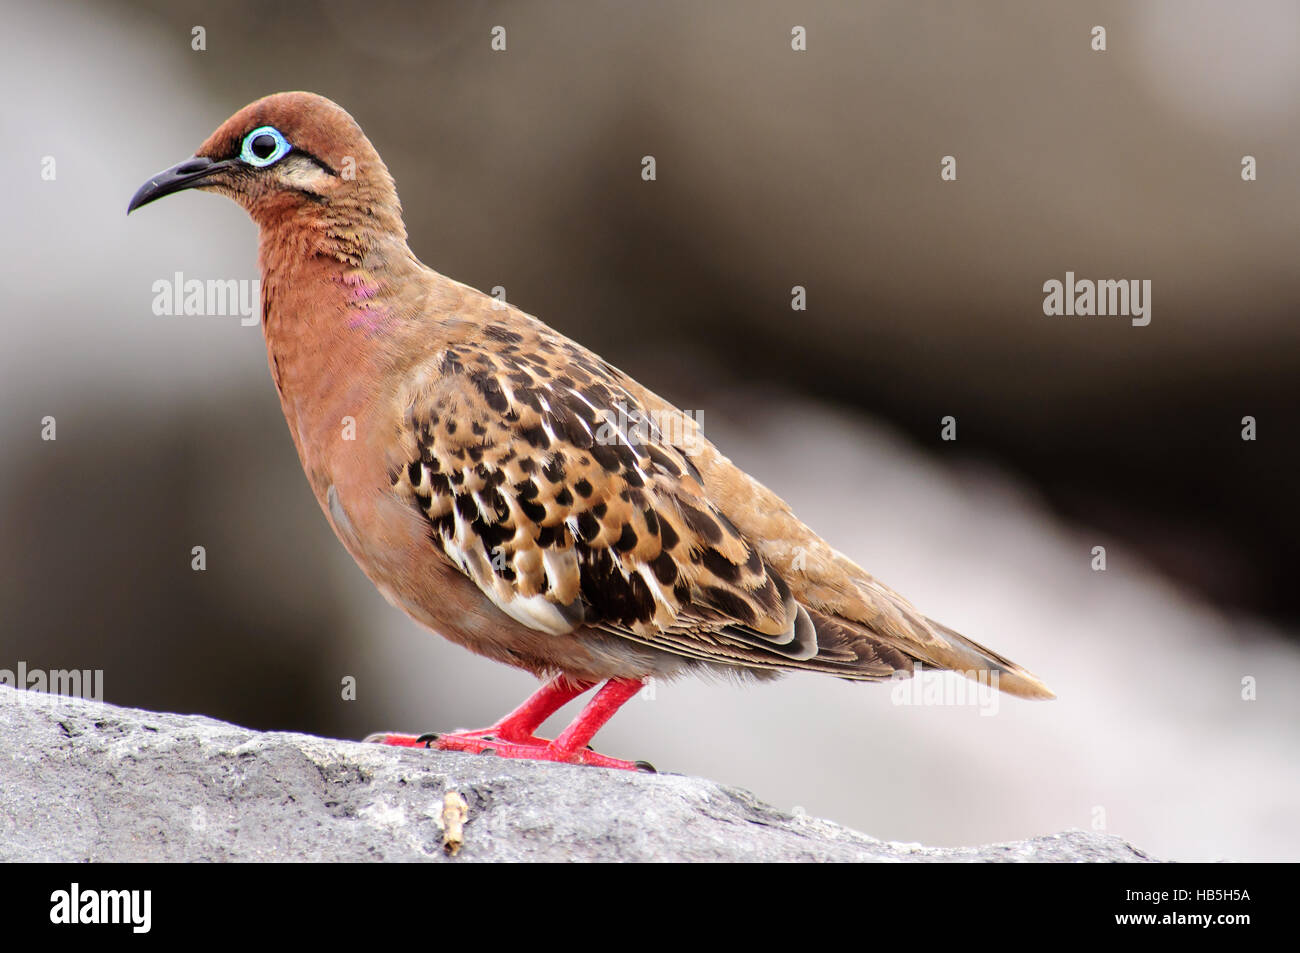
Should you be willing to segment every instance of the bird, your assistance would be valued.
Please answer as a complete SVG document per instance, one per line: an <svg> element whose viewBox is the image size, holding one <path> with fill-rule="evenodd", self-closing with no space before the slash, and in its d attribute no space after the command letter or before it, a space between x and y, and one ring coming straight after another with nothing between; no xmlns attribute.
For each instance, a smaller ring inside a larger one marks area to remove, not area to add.
<svg viewBox="0 0 1300 953"><path fill-rule="evenodd" d="M379 733L381 743L631 770L652 770L647 764L603 755L589 745L596 732L649 681L699 673L762 681L796 670L867 682L910 676L918 667L955 671L1027 700L1055 697L1031 672L928 617L808 528L779 496L735 465L704 435L696 420L599 356L516 307L432 270L410 251L395 180L358 123L336 102L309 92L284 92L249 103L220 125L191 157L149 179L130 199L128 213L170 194L193 189L225 195L244 207L258 227L262 322L271 375L305 475L331 529L380 593L418 624L482 656L529 671L543 683L526 702L487 728L418 735ZM541 724L568 702L600 686L570 725L551 740L536 736Z"/></svg>

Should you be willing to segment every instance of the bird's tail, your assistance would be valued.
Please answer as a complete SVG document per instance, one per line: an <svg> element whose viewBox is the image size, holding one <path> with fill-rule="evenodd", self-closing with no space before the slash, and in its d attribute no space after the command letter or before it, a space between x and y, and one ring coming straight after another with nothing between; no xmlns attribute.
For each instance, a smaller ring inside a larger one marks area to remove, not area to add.
<svg viewBox="0 0 1300 953"><path fill-rule="evenodd" d="M943 669L950 670L982 682L986 679L1001 691L1026 699L1052 699L1057 697L1042 681L1025 669L1006 658L932 619L926 619L930 626L948 643L944 648L929 647L935 657L933 662ZM981 676L982 671L996 674L996 684L990 675Z"/></svg>

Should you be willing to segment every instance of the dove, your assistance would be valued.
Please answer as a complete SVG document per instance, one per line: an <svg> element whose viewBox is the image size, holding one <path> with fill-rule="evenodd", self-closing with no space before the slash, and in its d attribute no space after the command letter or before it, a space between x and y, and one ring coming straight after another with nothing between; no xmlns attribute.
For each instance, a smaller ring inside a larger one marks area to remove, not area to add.
<svg viewBox="0 0 1300 953"><path fill-rule="evenodd" d="M818 536L772 491L737 467L704 436L697 420L587 349L513 306L432 270L410 251L395 182L368 137L344 109L320 95L288 91L257 100L229 117L188 159L148 179L129 202L128 213L170 194L194 189L226 195L244 207L258 227L262 323L271 375L307 480L337 538L385 598L420 625L479 655L534 673L544 684L525 704L486 729L422 735L380 734L383 742L638 771L649 766L600 754L588 746L595 733L650 680L704 673L764 681L787 672L810 672L866 682L909 676L919 667L956 671L1028 700L1052 698L1050 690L1029 671L928 617ZM565 704L599 685L585 709L553 740L536 736L542 723Z"/></svg>

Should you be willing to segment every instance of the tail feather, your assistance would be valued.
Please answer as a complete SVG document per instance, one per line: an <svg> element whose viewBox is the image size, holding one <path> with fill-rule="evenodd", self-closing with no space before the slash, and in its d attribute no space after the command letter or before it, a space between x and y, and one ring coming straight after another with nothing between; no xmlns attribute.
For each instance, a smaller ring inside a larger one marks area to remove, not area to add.
<svg viewBox="0 0 1300 953"><path fill-rule="evenodd" d="M912 610L907 605L908 612L891 621L903 625L888 625L880 618L874 628L841 616L808 609L816 628L818 655L797 666L853 679L879 680L901 673L912 673L916 664L935 669L952 671L1016 696L1028 699L1050 699L1056 696L1042 681L1021 666L949 628ZM789 663L778 667L796 667Z"/></svg>
<svg viewBox="0 0 1300 953"><path fill-rule="evenodd" d="M996 687L1001 691L1027 699L1052 699L1057 697L1044 683L1030 672L1001 655L967 638L954 630L931 619L926 619L931 627L942 636L948 644L947 650L940 648L934 661L940 667L977 679L980 672L987 671L997 674Z"/></svg>

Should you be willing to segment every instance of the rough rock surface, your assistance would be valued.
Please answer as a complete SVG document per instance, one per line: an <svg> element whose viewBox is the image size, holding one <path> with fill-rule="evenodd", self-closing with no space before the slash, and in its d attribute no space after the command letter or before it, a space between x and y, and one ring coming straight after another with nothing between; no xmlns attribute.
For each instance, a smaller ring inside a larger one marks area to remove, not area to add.
<svg viewBox="0 0 1300 953"><path fill-rule="evenodd" d="M256 732L202 717L151 712L0 688L0 861L800 861L1150 861L1150 857L1115 837L1078 831L977 848L936 848L884 842L824 820L780 812L743 791L689 776L647 775L420 750L398 749L296 734ZM444 848L444 805L448 791L458 792L468 807L462 847L453 859Z"/></svg>

